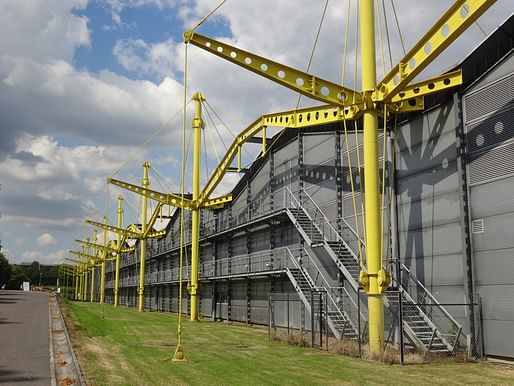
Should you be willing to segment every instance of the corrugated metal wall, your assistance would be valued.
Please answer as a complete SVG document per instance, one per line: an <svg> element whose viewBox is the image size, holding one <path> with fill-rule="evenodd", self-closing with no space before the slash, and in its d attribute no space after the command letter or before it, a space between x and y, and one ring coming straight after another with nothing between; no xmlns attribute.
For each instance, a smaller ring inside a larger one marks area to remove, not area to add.
<svg viewBox="0 0 514 386"><path fill-rule="evenodd" d="M465 94L463 102L467 142L471 221L474 269L475 275L475 289L483 298L483 311L486 354L514 357L514 160L514 71L514 55L508 59L484 78Z"/></svg>

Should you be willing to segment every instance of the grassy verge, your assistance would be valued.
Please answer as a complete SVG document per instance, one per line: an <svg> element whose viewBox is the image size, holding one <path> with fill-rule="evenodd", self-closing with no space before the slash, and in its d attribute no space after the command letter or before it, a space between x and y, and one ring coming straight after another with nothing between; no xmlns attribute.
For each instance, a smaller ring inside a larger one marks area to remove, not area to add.
<svg viewBox="0 0 514 386"><path fill-rule="evenodd" d="M267 330L223 323L185 321L183 328L183 344L187 361L181 363L171 362L176 343L177 315L165 313L139 313L133 309L105 306L103 320L101 306L96 304L71 302L64 305L63 310L67 318L73 342L87 380L90 386L107 385L330 385L353 384L442 384L514 384L514 370L482 364L466 363L449 363L425 365L391 366L327 353L317 350L292 346L285 343L267 340Z"/></svg>

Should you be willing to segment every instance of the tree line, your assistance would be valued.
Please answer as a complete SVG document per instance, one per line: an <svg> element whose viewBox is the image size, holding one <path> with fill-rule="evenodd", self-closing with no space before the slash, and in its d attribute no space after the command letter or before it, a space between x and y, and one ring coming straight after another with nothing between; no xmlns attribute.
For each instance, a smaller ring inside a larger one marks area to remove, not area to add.
<svg viewBox="0 0 514 386"><path fill-rule="evenodd" d="M29 264L10 264L8 260L3 253L0 252L0 288L18 290L24 281L28 281L31 286L39 286L39 284L46 287L55 286L57 281L59 266L57 265L43 265L36 261Z"/></svg>

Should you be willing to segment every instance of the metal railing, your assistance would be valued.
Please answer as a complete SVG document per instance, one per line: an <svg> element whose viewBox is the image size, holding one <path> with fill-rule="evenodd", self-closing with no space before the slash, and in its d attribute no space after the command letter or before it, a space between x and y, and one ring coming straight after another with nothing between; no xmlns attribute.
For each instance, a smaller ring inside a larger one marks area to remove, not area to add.
<svg viewBox="0 0 514 386"><path fill-rule="evenodd" d="M308 280L313 284L313 290L321 289L327 292L328 312L340 312L347 321L351 324L354 331L358 331L354 322L358 319L359 307L345 287L332 287L327 280L311 255L302 247L297 249L289 250L290 256L297 268L306 272L309 278ZM361 320L367 322L367 318L361 313ZM358 300L358 293L355 294Z"/></svg>
<svg viewBox="0 0 514 386"><path fill-rule="evenodd" d="M447 343L451 351L455 350L461 337L462 327L445 308L441 305L424 285L412 274L411 270L402 263L400 267L401 271L401 281L400 285L404 292L406 299L416 306L419 311L429 319L435 334L439 334Z"/></svg>

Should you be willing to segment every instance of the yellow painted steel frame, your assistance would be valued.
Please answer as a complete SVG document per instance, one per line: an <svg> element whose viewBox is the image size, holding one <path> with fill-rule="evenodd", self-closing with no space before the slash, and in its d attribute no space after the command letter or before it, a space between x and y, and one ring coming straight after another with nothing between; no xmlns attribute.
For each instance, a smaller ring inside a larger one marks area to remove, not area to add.
<svg viewBox="0 0 514 386"><path fill-rule="evenodd" d="M397 112L414 111L423 108L422 97L431 93L462 84L460 73L451 73L420 83L408 86L411 81L489 7L493 4L496 0L457 0L442 17L386 77L376 85L375 21L373 0L360 0L360 11L362 70L362 93L354 91L242 50L189 31L184 32L184 41L200 48L302 94L330 105L347 107L351 104L362 112L364 133L364 168L366 193L365 200L367 270L360 273L360 282L368 294L370 351L380 353L384 344L383 296L389 284L389 274L382 269L381 262L378 150L378 116L384 104L389 111ZM250 137L261 130L263 134L263 154L265 150L265 132L267 124L259 119L238 136L209 180L199 199L204 200L210 195L229 168L235 156L238 155L238 169L240 169L240 149L246 137ZM288 126L287 119L284 126Z"/></svg>
<svg viewBox="0 0 514 386"><path fill-rule="evenodd" d="M138 312L144 312L144 296L145 274L146 241L145 237L141 237L140 242L140 266L139 279L138 294L139 298L138 305ZM148 198L144 195L142 199L141 220L141 235L144 236L147 231L147 212ZM150 184L148 173L150 165L148 162L143 163L144 173L142 184L143 189L147 189Z"/></svg>
<svg viewBox="0 0 514 386"><path fill-rule="evenodd" d="M120 251L122 244L121 240L122 236L119 232L117 235L117 245L118 249L116 252L115 276L114 297L114 307L118 307L119 301L119 284L120 262ZM117 227L122 230L123 224L123 196L118 196L117 219Z"/></svg>

